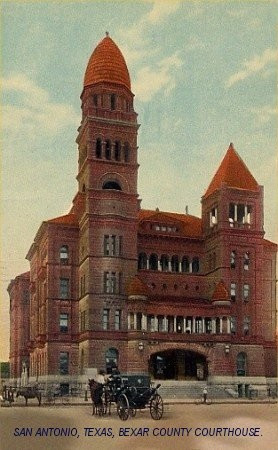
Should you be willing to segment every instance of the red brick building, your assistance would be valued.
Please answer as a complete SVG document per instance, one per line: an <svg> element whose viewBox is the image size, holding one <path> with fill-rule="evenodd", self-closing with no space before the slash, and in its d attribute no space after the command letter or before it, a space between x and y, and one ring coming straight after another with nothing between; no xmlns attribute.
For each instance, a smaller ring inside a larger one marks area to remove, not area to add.
<svg viewBox="0 0 278 450"><path fill-rule="evenodd" d="M43 222L27 255L30 265L30 332L28 350L30 379L42 382L78 383L86 380L90 369L106 369L109 373L114 365L122 372L149 372L154 378L184 380L207 380L215 384L237 385L243 382L265 386L274 383L277 375L276 302L275 295L276 245L264 239L263 218L263 191L231 144L228 149L202 200L202 217L141 209L137 189L137 138L138 126L129 74L123 55L108 34L94 50L86 69L81 97L82 119L78 132L78 190L69 214ZM23 308L16 310L15 304L28 280L26 274L24 286L19 275L10 285L11 305L11 369L13 378L19 378L21 363L19 345L21 330L18 326ZM25 341L24 351L27 356L27 346Z"/></svg>

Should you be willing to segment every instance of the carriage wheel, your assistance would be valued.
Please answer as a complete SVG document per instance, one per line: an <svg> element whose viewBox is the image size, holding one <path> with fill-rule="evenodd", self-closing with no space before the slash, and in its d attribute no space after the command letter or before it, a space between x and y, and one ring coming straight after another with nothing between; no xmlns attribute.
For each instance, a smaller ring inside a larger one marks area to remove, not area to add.
<svg viewBox="0 0 278 450"><path fill-rule="evenodd" d="M128 419L129 415L129 403L128 399L125 394L121 394L119 397L117 404L117 412L120 419L124 421Z"/></svg>
<svg viewBox="0 0 278 450"><path fill-rule="evenodd" d="M155 420L159 420L162 418L163 412L163 401L160 395L158 394L156 394L152 399L150 403L150 411L151 417Z"/></svg>

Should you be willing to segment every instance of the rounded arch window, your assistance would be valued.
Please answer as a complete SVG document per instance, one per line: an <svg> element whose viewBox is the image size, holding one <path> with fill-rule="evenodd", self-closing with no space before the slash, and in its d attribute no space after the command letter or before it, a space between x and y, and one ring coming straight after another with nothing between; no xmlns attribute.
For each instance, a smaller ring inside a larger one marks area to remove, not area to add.
<svg viewBox="0 0 278 450"><path fill-rule="evenodd" d="M111 158L111 141L109 140L107 140L105 144L105 158L108 160L112 159Z"/></svg>
<svg viewBox="0 0 278 450"><path fill-rule="evenodd" d="M116 108L116 96L115 94L111 94L111 98L110 96L111 102L111 110L115 110Z"/></svg>
<svg viewBox="0 0 278 450"><path fill-rule="evenodd" d="M101 158L101 152L102 142L100 138L97 138L96 143L96 158Z"/></svg>
<svg viewBox="0 0 278 450"><path fill-rule="evenodd" d="M109 374L110 374L115 371L118 370L118 365L119 353L117 349L113 348L109 348L106 352L105 356L106 366L106 373Z"/></svg>
<svg viewBox="0 0 278 450"><path fill-rule="evenodd" d="M194 273L198 273L199 271L199 259L198 257L194 257L192 261L192 272Z"/></svg>
<svg viewBox="0 0 278 450"><path fill-rule="evenodd" d="M149 260L149 268L152 270L157 270L158 268L158 258L156 254L151 254Z"/></svg>
<svg viewBox="0 0 278 450"><path fill-rule="evenodd" d="M182 272L189 272L189 258L185 256L184 256L182 260Z"/></svg>
<svg viewBox="0 0 278 450"><path fill-rule="evenodd" d="M102 189L114 190L118 190L121 191L122 189L119 183L115 181L108 181L104 183Z"/></svg>
<svg viewBox="0 0 278 450"><path fill-rule="evenodd" d="M124 160L125 162L129 162L130 156L130 147L128 143L126 142L124 145Z"/></svg>
<svg viewBox="0 0 278 450"><path fill-rule="evenodd" d="M146 253L140 253L138 259L138 269L147 269L147 257Z"/></svg>
<svg viewBox="0 0 278 450"><path fill-rule="evenodd" d="M171 262L171 266L172 272L179 272L179 259L177 255L173 255L175 256L172 256Z"/></svg>
<svg viewBox="0 0 278 450"><path fill-rule="evenodd" d="M167 255L162 255L160 259L161 270L164 271L168 271L168 265L169 259Z"/></svg>
<svg viewBox="0 0 278 450"><path fill-rule="evenodd" d="M247 368L247 355L243 352L242 352L237 355L237 362L236 360L237 368L237 376L246 376Z"/></svg>
<svg viewBox="0 0 278 450"><path fill-rule="evenodd" d="M120 161L121 159L121 145L119 141L116 141L115 144L115 159L116 161Z"/></svg>

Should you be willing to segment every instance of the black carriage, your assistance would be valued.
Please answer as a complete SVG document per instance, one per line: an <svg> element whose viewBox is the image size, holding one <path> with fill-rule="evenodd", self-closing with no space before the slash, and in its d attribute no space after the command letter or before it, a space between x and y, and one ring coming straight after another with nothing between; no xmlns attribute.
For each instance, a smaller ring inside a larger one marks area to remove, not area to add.
<svg viewBox="0 0 278 450"><path fill-rule="evenodd" d="M155 420L160 420L163 414L163 401L158 392L160 385L154 386L151 385L150 377L146 375L120 375L121 383L121 387L118 393L116 401L117 405L117 413L121 420L127 420L129 416L134 417L138 409L144 409L149 408L151 417Z"/></svg>

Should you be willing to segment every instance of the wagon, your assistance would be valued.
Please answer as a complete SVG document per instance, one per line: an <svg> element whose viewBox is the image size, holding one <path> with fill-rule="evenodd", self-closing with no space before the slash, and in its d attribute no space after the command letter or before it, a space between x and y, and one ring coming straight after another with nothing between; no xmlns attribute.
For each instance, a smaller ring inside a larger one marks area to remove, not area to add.
<svg viewBox="0 0 278 450"><path fill-rule="evenodd" d="M156 386L151 386L150 377L146 375L137 374L139 375L121 375L120 377L122 385L117 398L117 413L121 420L127 420L129 416L134 417L138 409L149 409L151 417L155 420L160 420L163 414L163 401L161 397L158 393L158 391L160 384Z"/></svg>

